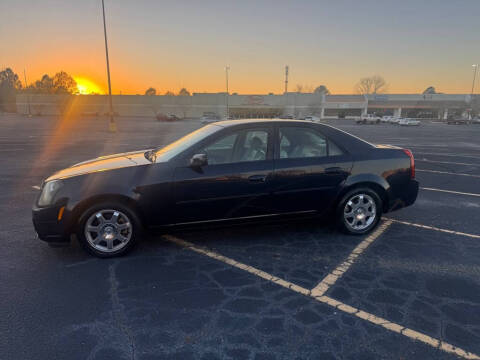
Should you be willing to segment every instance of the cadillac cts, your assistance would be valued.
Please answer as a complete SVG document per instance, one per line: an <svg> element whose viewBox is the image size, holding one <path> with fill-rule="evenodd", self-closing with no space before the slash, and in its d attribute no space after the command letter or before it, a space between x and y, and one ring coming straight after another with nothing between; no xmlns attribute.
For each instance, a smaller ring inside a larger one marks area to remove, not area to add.
<svg viewBox="0 0 480 360"><path fill-rule="evenodd" d="M126 253L138 240L143 229L155 229L164 230L171 226L212 222L245 221L287 216L291 217L311 215L334 216L343 230L352 234L365 234L375 227L383 213L413 204L418 193L413 154L408 150L386 145L373 145L331 126L296 120L239 120L213 123L203 127L164 147L102 157L74 165L47 178L33 207L33 223L39 238L52 244L69 242L73 233L90 253L100 257L110 257Z"/></svg>

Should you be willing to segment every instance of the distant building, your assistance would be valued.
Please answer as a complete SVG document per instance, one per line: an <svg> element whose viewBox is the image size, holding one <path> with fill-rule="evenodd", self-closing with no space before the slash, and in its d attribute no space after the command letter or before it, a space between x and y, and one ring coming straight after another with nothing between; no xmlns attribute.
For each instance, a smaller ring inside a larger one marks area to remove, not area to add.
<svg viewBox="0 0 480 360"><path fill-rule="evenodd" d="M191 96L154 96L132 95L113 95L114 111L121 116L152 116L158 113L165 113L174 114L180 117L200 117L206 112L212 112L221 117L226 116L228 95L229 115L234 118L270 118L285 115L290 115L297 118L312 115L316 115L322 118L355 117L369 113L409 117L445 118L450 114L460 114L468 108L470 101L470 95L460 94L385 94L361 95L323 95L319 94L290 92L285 94L277 95L250 94L244 95L220 93L195 93ZM29 107L32 114L49 115L57 114L69 104L71 112L82 114L92 114L101 115L108 111L106 95L23 95L17 95L17 112L27 114Z"/></svg>

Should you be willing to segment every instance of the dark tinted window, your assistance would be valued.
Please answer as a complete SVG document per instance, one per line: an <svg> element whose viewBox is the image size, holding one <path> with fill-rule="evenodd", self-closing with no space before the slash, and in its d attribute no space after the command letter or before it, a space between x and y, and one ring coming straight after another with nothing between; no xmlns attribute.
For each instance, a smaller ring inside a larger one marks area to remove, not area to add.
<svg viewBox="0 0 480 360"><path fill-rule="evenodd" d="M310 128L290 127L283 127L279 129L280 142L279 153L280 159L291 158L298 158L321 157L340 155L342 154L341 149L332 142L327 140L327 138L322 134Z"/></svg>
<svg viewBox="0 0 480 360"><path fill-rule="evenodd" d="M264 129L256 129L252 130L243 130L226 135L216 140L210 144L204 147L203 152L207 154L209 165L220 164L266 160L267 156L268 140L268 131Z"/></svg>

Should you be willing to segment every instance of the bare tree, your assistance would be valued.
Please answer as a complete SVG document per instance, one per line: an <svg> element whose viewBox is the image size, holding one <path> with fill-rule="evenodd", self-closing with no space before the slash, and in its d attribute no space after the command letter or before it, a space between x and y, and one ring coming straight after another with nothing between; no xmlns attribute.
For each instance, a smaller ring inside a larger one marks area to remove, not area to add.
<svg viewBox="0 0 480 360"><path fill-rule="evenodd" d="M435 88L436 87L430 86L428 87L424 90L422 94L435 94L437 93L435 89Z"/></svg>
<svg viewBox="0 0 480 360"><path fill-rule="evenodd" d="M175 95L174 92L170 91L166 91L164 95L167 96L174 96Z"/></svg>
<svg viewBox="0 0 480 360"><path fill-rule="evenodd" d="M296 92L298 93L302 93L303 91L303 85L299 84L297 84L296 87Z"/></svg>
<svg viewBox="0 0 480 360"><path fill-rule="evenodd" d="M387 88L386 82L382 76L376 75L371 76L363 78L356 84L355 89L357 93L365 95L366 94L377 94L385 92Z"/></svg>
<svg viewBox="0 0 480 360"><path fill-rule="evenodd" d="M155 96L156 94L156 89L152 87L151 87L146 90L144 95L149 96Z"/></svg>
<svg viewBox="0 0 480 360"><path fill-rule="evenodd" d="M315 94L328 95L331 93L325 85L320 85L313 91Z"/></svg>
<svg viewBox="0 0 480 360"><path fill-rule="evenodd" d="M185 88L183 88L179 91L178 96L190 96L190 92Z"/></svg>

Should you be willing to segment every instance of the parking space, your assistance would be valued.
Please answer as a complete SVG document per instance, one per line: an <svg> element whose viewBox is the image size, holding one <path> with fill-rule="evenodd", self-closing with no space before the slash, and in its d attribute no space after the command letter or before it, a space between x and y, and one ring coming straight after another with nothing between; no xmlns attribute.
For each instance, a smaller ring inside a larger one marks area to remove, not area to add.
<svg viewBox="0 0 480 360"><path fill-rule="evenodd" d="M336 285L327 295L379 316L445 341L466 348L475 353L480 353L480 283L478 282L480 271L478 256L480 249L479 239L443 234L427 229L417 229L413 232L408 226L394 223L356 264Z"/></svg>
<svg viewBox="0 0 480 360"><path fill-rule="evenodd" d="M416 205L387 215L378 231L364 237L345 236L330 225L307 221L176 231L165 236L150 236L128 257L110 260L90 258L75 243L69 248L52 249L34 238L29 211L37 190L33 187L54 170L92 157L164 144L200 126L199 122L159 123L151 119L119 119L119 134L107 133L105 124L90 119L70 124L59 123L57 119L2 116L0 120L3 131L0 138L0 224L0 316L7 321L0 322L0 354L6 358L83 358L271 359L434 359L477 358L480 354L480 234L480 189L480 126L453 126L431 123L409 128L386 125L356 126L346 120L332 121L333 125L373 142L395 144L411 148L417 159L417 175L422 187Z"/></svg>

